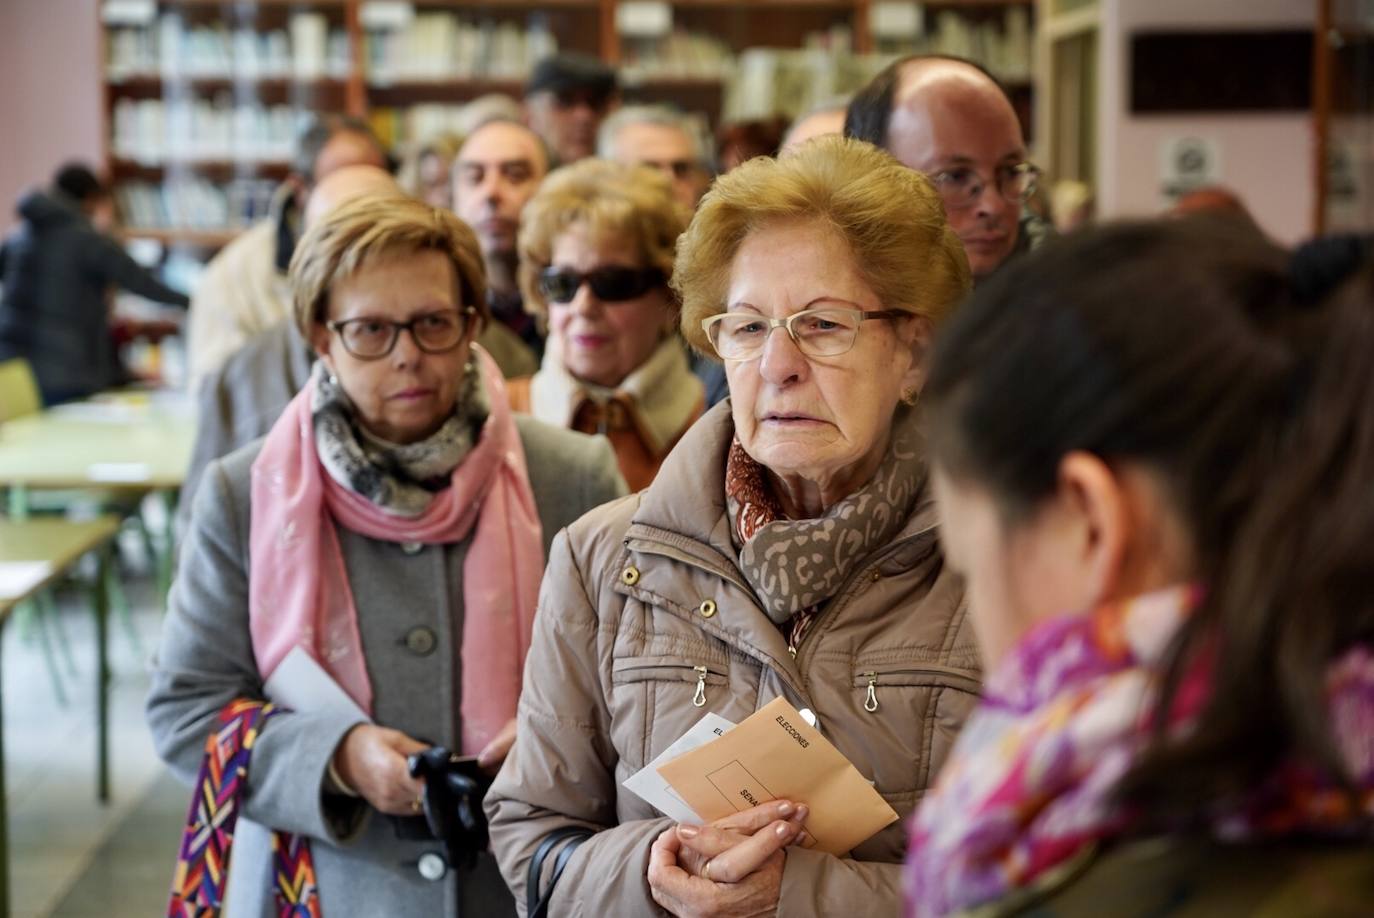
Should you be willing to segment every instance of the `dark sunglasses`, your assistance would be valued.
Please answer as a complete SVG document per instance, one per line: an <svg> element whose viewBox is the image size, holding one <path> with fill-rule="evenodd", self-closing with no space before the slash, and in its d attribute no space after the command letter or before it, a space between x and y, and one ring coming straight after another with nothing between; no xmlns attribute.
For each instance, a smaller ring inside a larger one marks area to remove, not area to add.
<svg viewBox="0 0 1374 918"><path fill-rule="evenodd" d="M606 302L618 302L634 299L663 284L667 280L664 272L656 268L639 269L622 267L603 267L584 274L565 268L547 267L539 273L539 290L552 302L562 304L571 302L584 282L588 284L597 298Z"/></svg>

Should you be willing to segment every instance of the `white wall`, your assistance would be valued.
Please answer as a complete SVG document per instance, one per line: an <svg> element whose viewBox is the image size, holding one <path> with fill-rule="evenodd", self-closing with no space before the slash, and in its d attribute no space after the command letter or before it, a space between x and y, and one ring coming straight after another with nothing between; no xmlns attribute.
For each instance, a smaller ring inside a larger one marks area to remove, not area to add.
<svg viewBox="0 0 1374 918"><path fill-rule="evenodd" d="M1131 32L1144 29L1239 29L1310 28L1315 23L1316 0L1103 0L1102 15L1099 114L1099 208L1104 217L1157 214L1167 203L1160 190L1161 145L1178 137L1196 136L1212 140L1220 150L1220 183L1236 191L1266 232L1281 242L1293 243L1312 233L1314 134L1311 113L1292 113L1176 116L1164 115L1134 116L1129 112L1129 53Z"/></svg>
<svg viewBox="0 0 1374 918"><path fill-rule="evenodd" d="M46 184L58 165L70 159L84 159L97 168L102 166L101 50L97 0L0 0L0 233L13 226L15 200L29 186Z"/></svg>

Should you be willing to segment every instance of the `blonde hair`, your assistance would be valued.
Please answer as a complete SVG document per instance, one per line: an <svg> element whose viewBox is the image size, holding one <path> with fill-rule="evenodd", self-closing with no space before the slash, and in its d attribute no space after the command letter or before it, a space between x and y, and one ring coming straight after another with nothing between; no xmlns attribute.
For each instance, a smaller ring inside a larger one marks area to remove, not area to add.
<svg viewBox="0 0 1374 918"><path fill-rule="evenodd" d="M523 210L518 240L520 258L519 282L527 310L542 318L547 318L547 303L538 284L539 272L551 264L555 239L572 227L580 227L596 237L622 237L635 248L644 266L660 268L666 277L673 273L675 243L689 221L686 209L674 199L670 181L658 171L644 166L626 166L598 159L585 159L552 172Z"/></svg>
<svg viewBox="0 0 1374 918"><path fill-rule="evenodd" d="M329 291L335 283L356 273L360 268L381 258L431 251L445 253L454 267L461 305L474 307L484 325L491 316L486 299L486 277L479 244L473 231L451 212L398 193L377 192L360 196L335 208L308 230L297 245L289 266L289 280L293 301L293 318L308 341L313 325L326 315Z"/></svg>
<svg viewBox="0 0 1374 918"><path fill-rule="evenodd" d="M702 200L694 219L679 241L676 269L670 281L682 304L681 327L685 338L701 353L714 356L700 322L723 311L730 272L739 247L751 232L780 220L819 219L848 244L856 266L885 308L903 309L939 324L971 289L971 274L962 244L947 223L942 200L929 180L871 144L838 136L822 136L799 146L783 158L755 157L720 178Z"/></svg>

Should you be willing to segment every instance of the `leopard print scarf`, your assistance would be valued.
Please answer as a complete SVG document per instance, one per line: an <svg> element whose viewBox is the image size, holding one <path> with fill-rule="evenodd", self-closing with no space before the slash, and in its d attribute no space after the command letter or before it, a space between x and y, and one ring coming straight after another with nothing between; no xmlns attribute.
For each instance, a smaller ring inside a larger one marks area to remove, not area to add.
<svg viewBox="0 0 1374 918"><path fill-rule="evenodd" d="M734 542L739 552L739 567L770 619L784 629L794 649L823 605L833 597L861 563L900 532L915 508L926 473L916 412L902 405L894 417L891 442L881 464L870 481L814 519L791 520L784 516L762 466L748 455L736 438L732 443L727 458L726 495Z"/></svg>

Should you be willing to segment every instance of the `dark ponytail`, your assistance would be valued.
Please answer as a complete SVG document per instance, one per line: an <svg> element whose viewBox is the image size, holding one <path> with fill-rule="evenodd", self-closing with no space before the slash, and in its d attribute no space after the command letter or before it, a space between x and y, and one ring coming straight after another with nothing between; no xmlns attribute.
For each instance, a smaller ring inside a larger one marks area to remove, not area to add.
<svg viewBox="0 0 1374 918"><path fill-rule="evenodd" d="M1192 537L1198 577L1208 589L1202 606L1181 633L1167 661L1161 705L1170 706L1185 670L1203 654L1211 665L1213 694L1187 737L1166 738L1161 725L1149 752L1120 786L1121 795L1168 825L1204 815L1205 806L1249 791L1292 756L1348 782L1326 718L1325 673L1331 660L1351 644L1374 639L1374 275L1366 270L1333 296L1328 286L1294 282L1287 254L1263 241L1229 231L1222 223L1195 220L1116 225L1067 238L995 276L946 326L936 346L924 399L931 415L934 457L953 474L989 487L1015 519L1052 494L1061 457L1080 449L1109 461L1140 463L1162 476Z"/></svg>

